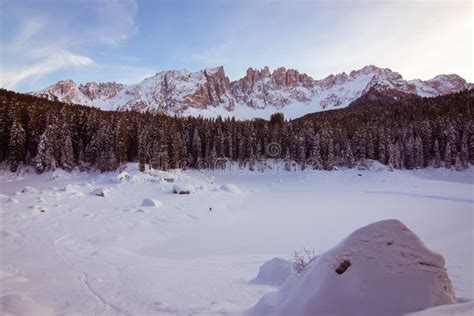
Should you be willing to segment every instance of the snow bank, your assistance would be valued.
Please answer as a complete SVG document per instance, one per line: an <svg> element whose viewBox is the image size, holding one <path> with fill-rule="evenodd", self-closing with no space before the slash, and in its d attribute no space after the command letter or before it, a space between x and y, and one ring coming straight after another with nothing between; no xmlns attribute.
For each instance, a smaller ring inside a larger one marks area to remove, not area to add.
<svg viewBox="0 0 474 316"><path fill-rule="evenodd" d="M419 312L411 313L407 315L414 316L434 316L432 315L441 316L470 316L474 315L474 301L469 301L469 302L451 305L446 305L428 309Z"/></svg>
<svg viewBox="0 0 474 316"><path fill-rule="evenodd" d="M189 194L192 192L194 192L194 188L192 185L185 183L178 183L173 186L173 193L180 194Z"/></svg>
<svg viewBox="0 0 474 316"><path fill-rule="evenodd" d="M290 261L280 258L276 257L272 259L265 262L259 269L259 273L255 278L250 281L250 283L255 284L262 284L276 286L282 285L288 278L293 272L292 264Z"/></svg>
<svg viewBox="0 0 474 316"><path fill-rule="evenodd" d="M236 186L232 184L223 184L222 186L221 184L220 190L225 192L236 193L241 193L240 189Z"/></svg>
<svg viewBox="0 0 474 316"><path fill-rule="evenodd" d="M110 190L107 188L98 188L91 192L91 194L97 196L106 197L110 195Z"/></svg>
<svg viewBox="0 0 474 316"><path fill-rule="evenodd" d="M164 204L160 201L155 199L145 198L142 203L141 206L146 207L159 207L163 205Z"/></svg>
<svg viewBox="0 0 474 316"><path fill-rule="evenodd" d="M248 313L255 315L282 315L373 314L400 314L417 311L436 306L456 303L455 294L445 268L445 263L442 256L429 250L418 237L403 224L396 220L385 220L368 225L355 231L335 247L324 253L311 263L301 275L293 274L278 291L265 295Z"/></svg>

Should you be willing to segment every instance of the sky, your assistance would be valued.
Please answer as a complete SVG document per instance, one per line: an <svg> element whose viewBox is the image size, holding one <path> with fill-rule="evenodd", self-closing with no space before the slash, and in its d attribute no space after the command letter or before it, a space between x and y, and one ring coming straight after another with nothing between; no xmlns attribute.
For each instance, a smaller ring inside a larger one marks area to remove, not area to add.
<svg viewBox="0 0 474 316"><path fill-rule="evenodd" d="M262 68L266 65L273 69L281 66L298 69L318 80L332 73L348 72L370 64L391 69L400 73L406 79L429 79L441 73L455 73L474 83L473 55L474 51L473 34L473 6L470 0L421 1L413 0L376 1L362 0L331 1L271 0L31 0L0 0L0 87L22 92L39 90L63 79L72 79L79 83L113 81L129 84L138 82L160 71L185 68L192 71L223 65L230 80L241 78L249 67Z"/></svg>

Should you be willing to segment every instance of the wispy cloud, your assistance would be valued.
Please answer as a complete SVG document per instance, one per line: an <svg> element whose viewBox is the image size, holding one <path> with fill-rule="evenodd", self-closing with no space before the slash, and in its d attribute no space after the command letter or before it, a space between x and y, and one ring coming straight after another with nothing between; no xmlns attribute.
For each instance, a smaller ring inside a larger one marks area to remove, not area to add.
<svg viewBox="0 0 474 316"><path fill-rule="evenodd" d="M2 76L0 79L0 85L3 87L11 88L23 80L28 78L34 80L38 79L40 77L63 68L85 66L93 64L93 60L89 57L77 55L65 50L64 51L60 51L51 56L47 57L36 63L27 65L22 67L20 66L13 69L3 71Z"/></svg>
<svg viewBox="0 0 474 316"><path fill-rule="evenodd" d="M92 54L88 52L88 47L117 45L136 33L137 27L134 21L137 11L137 4L135 0L100 0L96 2L78 2L79 6L75 7L69 2L59 3L52 3L55 7L50 10L43 8L41 3L23 3L7 5L0 21L3 27L14 20L14 27L2 33L2 45L0 45L0 66L1 70L0 85L6 88L13 89L21 83L28 80L33 81L59 70L93 65L95 62ZM67 11L75 11L74 14L64 15ZM56 6L64 6L63 11L59 10Z"/></svg>

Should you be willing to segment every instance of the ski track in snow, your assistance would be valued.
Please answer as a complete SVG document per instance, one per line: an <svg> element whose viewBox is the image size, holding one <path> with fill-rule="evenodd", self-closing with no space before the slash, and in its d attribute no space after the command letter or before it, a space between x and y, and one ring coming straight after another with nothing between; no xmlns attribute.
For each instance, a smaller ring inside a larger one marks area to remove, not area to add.
<svg viewBox="0 0 474 316"><path fill-rule="evenodd" d="M440 196L421 194L410 193L404 192L400 192L380 191L364 191L364 193L371 194L393 195L398 195L412 197L420 198L437 199L449 201L461 202L470 203L474 203L474 199L469 199L453 197Z"/></svg>
<svg viewBox="0 0 474 316"><path fill-rule="evenodd" d="M117 173L68 173L57 171L54 181L50 172L42 175L28 174L18 177L9 173L0 174L0 215L2 254L0 262L0 298L13 294L23 295L57 314L126 315L176 314L186 315L228 314L242 311L254 305L262 296L275 288L270 286L252 285L247 282L257 276L259 265L275 256L288 258L293 251L307 247L319 253L333 246L356 228L381 219L397 218L403 221L426 242L428 246L444 255L459 302L474 301L473 238L473 168L461 173L443 170L401 171L364 171L352 170L290 174L232 174L191 171L172 171L179 181L193 186L196 191L188 195L172 194L173 183L162 181L160 171L150 175L138 173L136 163L127 166L131 179L124 181L117 180ZM164 204L157 207L140 206L145 198L157 200ZM111 196L101 197L90 195L97 188L107 188ZM227 192L220 189L223 184L235 184L238 192ZM36 188L30 192L18 193L25 186Z"/></svg>
<svg viewBox="0 0 474 316"><path fill-rule="evenodd" d="M53 245L54 250L56 254L65 264L77 277L84 286L88 293L104 306L106 310L110 310L114 312L114 314L121 315L131 315L122 310L118 307L112 304L107 302L98 292L94 290L89 281L89 277L86 272L78 271L62 253L62 251L57 246L64 240L71 237L71 234L65 234L54 240ZM105 313L97 310L94 311L94 315L99 315Z"/></svg>

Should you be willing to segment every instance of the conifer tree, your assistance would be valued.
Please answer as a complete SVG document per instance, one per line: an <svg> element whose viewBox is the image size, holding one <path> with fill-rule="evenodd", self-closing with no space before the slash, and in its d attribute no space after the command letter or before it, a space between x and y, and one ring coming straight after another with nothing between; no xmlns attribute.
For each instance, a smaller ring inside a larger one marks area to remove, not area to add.
<svg viewBox="0 0 474 316"><path fill-rule="evenodd" d="M459 151L456 156L455 163L455 165L454 166L456 171L461 171L465 169L463 165L461 157L461 153Z"/></svg>
<svg viewBox="0 0 474 316"><path fill-rule="evenodd" d="M328 142L327 151L326 170L333 170L334 168L334 143L332 138L329 138Z"/></svg>
<svg viewBox="0 0 474 316"><path fill-rule="evenodd" d="M25 157L25 153L26 135L25 131L18 116L16 116L12 125L10 133L9 145L10 161L10 170L13 172L17 171L18 166L22 163Z"/></svg>
<svg viewBox="0 0 474 316"><path fill-rule="evenodd" d="M194 163L195 163L201 159L202 157L202 144L201 140L197 127L195 127L193 135L192 146L193 147L191 153L195 160Z"/></svg>
<svg viewBox="0 0 474 316"><path fill-rule="evenodd" d="M310 161L312 161L313 165L313 169L320 170L324 169L323 168L323 162L321 156L320 138L319 134L314 134L312 138L312 145L310 155Z"/></svg>
<svg viewBox="0 0 474 316"><path fill-rule="evenodd" d="M142 172L146 171L145 170L145 166L147 162L147 145L146 140L147 136L145 132L143 131L139 134L138 145L138 152L139 170Z"/></svg>
<svg viewBox="0 0 474 316"><path fill-rule="evenodd" d="M353 168L354 166L354 158L353 153L349 144L347 144L346 154L345 161L345 162L348 168Z"/></svg>
<svg viewBox="0 0 474 316"><path fill-rule="evenodd" d="M115 131L115 152L116 156L115 160L119 166L123 164L127 159L127 128L124 120L122 119L118 121Z"/></svg>
<svg viewBox="0 0 474 316"><path fill-rule="evenodd" d="M53 154L53 148L52 141L50 137L51 133L50 125L49 124L43 133L40 138L38 146L37 153L34 163L35 163L35 168L38 173L41 173L45 171L56 170L56 161Z"/></svg>
<svg viewBox="0 0 474 316"><path fill-rule="evenodd" d="M64 129L64 143L61 154L61 158L60 162L61 168L67 171L71 171L74 167L75 165L73 149L71 137L70 133L68 129Z"/></svg>
<svg viewBox="0 0 474 316"><path fill-rule="evenodd" d="M448 141L446 144L445 154L444 159L445 163L445 167L448 169L450 169L452 165L452 151L450 142Z"/></svg>
<svg viewBox="0 0 474 316"><path fill-rule="evenodd" d="M441 156L440 152L439 143L438 139L436 139L434 145L434 154L433 167L437 168L441 167Z"/></svg>

